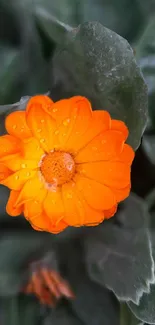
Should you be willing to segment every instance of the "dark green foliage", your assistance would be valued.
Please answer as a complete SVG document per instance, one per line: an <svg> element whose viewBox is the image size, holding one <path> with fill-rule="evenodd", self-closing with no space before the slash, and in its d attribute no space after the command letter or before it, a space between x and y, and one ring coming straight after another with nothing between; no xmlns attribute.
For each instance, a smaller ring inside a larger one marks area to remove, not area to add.
<svg viewBox="0 0 155 325"><path fill-rule="evenodd" d="M138 148L132 170L132 193L128 199L120 205L115 217L99 226L92 228L68 229L57 236L32 230L32 229L23 217L12 218L6 214L5 207L10 191L0 185L0 323L6 325L136 325L155 324L155 290L154 271L155 249L155 59L155 0L149 0L47 0L0 0L0 135L5 134L4 118L12 110L25 109L29 96L48 92L54 100L78 94L89 98L94 109L104 109L109 111L113 118L124 120L128 126L130 133L128 142L134 149ZM62 299L55 309L41 305L36 297L22 294L21 290L31 276L32 262L36 262L35 266L45 265L61 274L70 284L77 297L73 300ZM149 102L149 118L141 145L141 140L147 121L147 102ZM148 87L148 97L146 83Z"/></svg>

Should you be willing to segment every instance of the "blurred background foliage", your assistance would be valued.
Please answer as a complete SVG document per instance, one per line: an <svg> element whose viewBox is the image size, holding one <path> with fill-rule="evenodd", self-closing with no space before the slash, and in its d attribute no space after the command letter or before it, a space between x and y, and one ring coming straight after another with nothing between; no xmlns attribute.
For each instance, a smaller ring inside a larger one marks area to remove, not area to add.
<svg viewBox="0 0 155 325"><path fill-rule="evenodd" d="M67 36L72 35L73 27L78 40L78 25L90 21L96 21L127 39L133 50L138 64L141 68L148 88L149 102L149 118L142 142L137 152L132 171L132 189L134 193L121 205L115 218L104 225L92 230L90 234L89 230L68 230L63 234L56 236L34 232L23 218L12 219L6 214L5 209L8 193L6 188L0 187L0 323L6 325L17 325L22 323L32 325L79 325L134 325L155 324L155 291L153 281L155 250L155 189L155 38L155 0L15 0L0 0L0 123L0 133L4 133L4 113L13 108L17 109L19 105L23 109L28 96L48 92L55 99L61 98L64 93L64 77L70 91L73 95L79 79L80 60L75 70L76 65L75 58L78 53L76 46L72 62L72 71L67 80L61 55L56 56L57 51L67 53L66 49L73 40ZM43 258L44 264L46 254L50 254L49 262L45 264L49 267L58 271L71 285L76 294L76 299L72 301L62 300L55 309L40 305L37 299L32 296L27 296L21 293L22 286L27 280L30 275L29 262ZM141 128L137 132L138 138L145 124L145 113L143 116L143 107L139 105L140 115L136 115L136 100L132 110L126 109L127 121L133 132L137 120L141 120ZM139 94L139 102L143 103L146 91L141 84ZM135 148L139 145L139 138L137 142L131 137L130 141ZM99 103L105 100L102 96L98 98ZM87 75L83 74L84 86ZM64 56L67 63L70 57ZM91 99L96 103L96 96ZM152 283L150 293L148 287ZM149 220L149 233L147 226ZM96 89L102 95L99 88Z"/></svg>

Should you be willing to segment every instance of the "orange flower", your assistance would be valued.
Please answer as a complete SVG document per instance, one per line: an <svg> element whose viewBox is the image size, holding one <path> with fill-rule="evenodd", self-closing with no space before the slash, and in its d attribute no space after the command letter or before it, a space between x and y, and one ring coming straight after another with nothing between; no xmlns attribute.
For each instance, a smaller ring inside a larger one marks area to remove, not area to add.
<svg viewBox="0 0 155 325"><path fill-rule="evenodd" d="M132 148L125 143L128 136L128 129L122 121L112 120L108 112L104 111L92 111L90 103L86 98L78 96L68 99L61 100L55 103L46 96L41 95L32 97L29 101L25 111L16 111L7 116L5 126L8 134L0 137L0 183L11 189L10 197L6 207L8 214L15 216L23 213L34 229L47 231L53 233L59 233L68 226L78 227L83 225L92 226L97 225L105 219L113 216L117 209L117 204L128 196L130 191L130 170L134 155Z"/></svg>
<svg viewBox="0 0 155 325"><path fill-rule="evenodd" d="M32 272L32 273L31 277L28 283L22 291L24 293L28 294L32 294L36 296L42 304L44 304L55 307L57 301L64 297L71 299L75 298L74 294L71 288L67 282L56 272L52 270L48 270L46 267L42 267L37 270Z"/></svg>

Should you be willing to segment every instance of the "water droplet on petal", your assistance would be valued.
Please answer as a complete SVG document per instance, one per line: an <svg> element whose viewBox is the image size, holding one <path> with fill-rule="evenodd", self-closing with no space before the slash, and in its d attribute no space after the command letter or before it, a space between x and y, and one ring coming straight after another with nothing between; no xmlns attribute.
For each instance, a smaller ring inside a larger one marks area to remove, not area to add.
<svg viewBox="0 0 155 325"><path fill-rule="evenodd" d="M53 110L53 113L57 112L57 108L53 108L52 112Z"/></svg>
<svg viewBox="0 0 155 325"><path fill-rule="evenodd" d="M63 123L64 126L68 126L69 122L70 124L70 119L68 118L64 120Z"/></svg>
<svg viewBox="0 0 155 325"><path fill-rule="evenodd" d="M56 135L60 134L59 133L59 130L57 130L53 133Z"/></svg>
<svg viewBox="0 0 155 325"><path fill-rule="evenodd" d="M72 198L72 194L71 193L67 193L67 199L71 199Z"/></svg>
<svg viewBox="0 0 155 325"><path fill-rule="evenodd" d="M51 200L52 204L54 204L55 206L56 202L55 200Z"/></svg>
<svg viewBox="0 0 155 325"><path fill-rule="evenodd" d="M30 172L27 172L26 176L29 177L30 176Z"/></svg>
<svg viewBox="0 0 155 325"><path fill-rule="evenodd" d="M46 121L43 119L41 119L41 123L44 123Z"/></svg>
<svg viewBox="0 0 155 325"><path fill-rule="evenodd" d="M104 144L106 143L106 140L102 140L101 143Z"/></svg>
<svg viewBox="0 0 155 325"><path fill-rule="evenodd" d="M44 137L43 139L42 137L40 140L40 143L44 143L45 141Z"/></svg>
<svg viewBox="0 0 155 325"><path fill-rule="evenodd" d="M23 126L21 129L21 132L25 131L24 130Z"/></svg>
<svg viewBox="0 0 155 325"><path fill-rule="evenodd" d="M19 179L19 175L16 175L15 178L17 181Z"/></svg>
<svg viewBox="0 0 155 325"><path fill-rule="evenodd" d="M27 165L23 163L24 164L21 164L22 169L23 168L26 168L27 166Z"/></svg>
<svg viewBox="0 0 155 325"><path fill-rule="evenodd" d="M12 128L15 129L17 128L17 125L13 125Z"/></svg>
<svg viewBox="0 0 155 325"><path fill-rule="evenodd" d="M38 204L38 201L36 200L35 199L34 204Z"/></svg>
<svg viewBox="0 0 155 325"><path fill-rule="evenodd" d="M37 129L37 131L39 134L42 130L43 129Z"/></svg>
<svg viewBox="0 0 155 325"><path fill-rule="evenodd" d="M94 147L93 145L92 149L93 151L97 151L97 147Z"/></svg>

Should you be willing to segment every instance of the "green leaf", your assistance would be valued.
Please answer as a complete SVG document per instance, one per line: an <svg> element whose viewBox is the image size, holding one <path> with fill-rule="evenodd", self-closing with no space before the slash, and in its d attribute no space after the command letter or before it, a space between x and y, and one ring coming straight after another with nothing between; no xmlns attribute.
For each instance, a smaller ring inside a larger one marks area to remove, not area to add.
<svg viewBox="0 0 155 325"><path fill-rule="evenodd" d="M121 304L121 318L120 325L144 325L144 323L143 323L136 318L127 305L128 304L122 303Z"/></svg>
<svg viewBox="0 0 155 325"><path fill-rule="evenodd" d="M145 20L145 16L140 6L135 0L131 2L130 0L122 0L116 3L116 0L107 1L109 0L77 0L74 1L70 0L57 0L52 1L48 0L39 0L34 2L27 0L23 2L28 6L29 6L45 33L49 36L52 41L54 40L56 43L60 44L66 34L67 31L71 30L71 27L77 27L81 23L88 21L97 21L105 25L105 26L130 39L135 38L142 26Z"/></svg>
<svg viewBox="0 0 155 325"><path fill-rule="evenodd" d="M83 323L77 318L72 314L72 312L63 306L61 306L57 308L50 311L47 317L44 322L44 325L52 325L50 324L57 325L83 325Z"/></svg>
<svg viewBox="0 0 155 325"><path fill-rule="evenodd" d="M0 59L1 63L0 76L0 85L1 83L0 92L0 102L1 104L6 103L10 100L14 100L15 96L14 92L15 92L17 96L18 93L16 88L19 81L19 72L20 68L19 63L21 59L21 52L18 50L12 47L2 46L1 44L0 49Z"/></svg>
<svg viewBox="0 0 155 325"><path fill-rule="evenodd" d="M83 251L81 244L79 236L76 240L70 240L65 243L61 248L64 260L62 261L63 265L65 263L65 276L70 284L75 294L75 299L71 300L70 302L72 309L77 316L82 322L82 324L89 325L102 325L100 324L113 325L111 324L119 325L119 304L112 293L108 290L99 285L91 280L88 274L85 269Z"/></svg>
<svg viewBox="0 0 155 325"><path fill-rule="evenodd" d="M89 22L81 25L76 29L68 33L66 38L56 52L52 62L54 85L52 91L53 99L59 99L63 97L69 97L73 95L83 95L90 99L94 109L107 109L113 118L123 120L127 125L129 129L129 134L128 143L135 149L139 146L142 134L146 126L147 112L147 89L140 71L136 63L132 50L127 41L115 33L96 22Z"/></svg>
<svg viewBox="0 0 155 325"><path fill-rule="evenodd" d="M152 122L155 128L155 32L154 34L155 26L155 16L153 16L151 20L149 20L148 24L136 46L135 47L136 52L136 56L143 73L146 82L148 87L149 103L149 112Z"/></svg>
<svg viewBox="0 0 155 325"><path fill-rule="evenodd" d="M20 296L14 296L10 298L6 298L1 301L2 313L2 320L3 324L8 325L28 325L26 324L33 325L38 325L41 323L39 322L40 316L40 308L39 304L36 300L35 298L29 297L22 295L18 295Z"/></svg>
<svg viewBox="0 0 155 325"><path fill-rule="evenodd" d="M155 284L152 284L150 287L150 291L148 294L146 293L145 292L140 300L139 305L137 305L131 302L128 303L128 305L131 310L135 315L140 320L149 324L155 324Z"/></svg>
<svg viewBox="0 0 155 325"><path fill-rule="evenodd" d="M7 234L1 235L0 244L0 296L11 296L15 294L20 291L24 281L27 279L28 274L27 274L29 263L37 260L43 257L45 253L49 251L53 251L53 236L50 234L37 232L31 229L29 231L9 232Z"/></svg>
<svg viewBox="0 0 155 325"><path fill-rule="evenodd" d="M145 153L152 164L155 165L155 136L154 134L150 135L146 135L148 134L144 135L142 142L142 146L145 152Z"/></svg>
<svg viewBox="0 0 155 325"><path fill-rule="evenodd" d="M114 218L93 229L91 234L85 238L85 250L88 272L93 280L113 291L117 297L119 299L123 301L133 301L134 303L138 303L144 291L145 292L149 292L150 283L154 282L154 265L150 240L147 224L149 217L144 201L135 195L131 194L129 198L125 200L117 214Z"/></svg>

